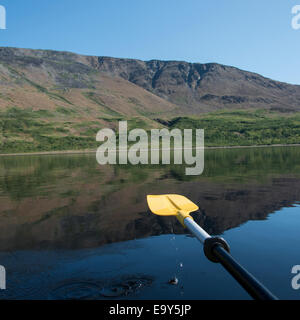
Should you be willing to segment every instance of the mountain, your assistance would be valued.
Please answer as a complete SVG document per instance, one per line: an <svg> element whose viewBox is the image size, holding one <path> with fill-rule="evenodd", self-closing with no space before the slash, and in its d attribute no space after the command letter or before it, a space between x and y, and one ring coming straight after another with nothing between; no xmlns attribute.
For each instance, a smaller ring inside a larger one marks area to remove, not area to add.
<svg viewBox="0 0 300 320"><path fill-rule="evenodd" d="M129 128L137 127L146 129L157 127L169 126L175 117L203 117L203 114L224 110L247 110L247 118L255 110L263 110L267 112L280 112L286 115L300 111L300 86L274 81L253 73L214 63L205 64L176 61L164 61L154 60L148 61L79 55L74 53L45 50L36 50L1 47L0 52L0 153L6 152L79 149L95 147L95 134L100 128L107 127L115 128L119 119L129 120ZM288 136L295 137L299 133L292 130L288 133L282 133L276 141L282 142L281 138ZM245 134L245 130L238 127L233 130L241 137ZM250 141L246 133L245 143L263 143L267 140ZM291 128L298 127L298 123L292 123ZM233 123L226 123L226 128L231 127ZM269 135L277 136L277 130ZM274 127L270 122L267 127ZM235 143L244 143L242 140Z"/></svg>
<svg viewBox="0 0 300 320"><path fill-rule="evenodd" d="M48 98L44 87L50 91L59 92L62 96L66 96L66 103L68 97L74 95L70 100L79 103L85 101L88 106L92 103L98 107L102 97L104 105L118 113L123 114L135 115L144 110L152 114L176 109L197 114L223 108L260 108L284 111L300 111L300 86L275 81L256 74L235 68L214 63L204 64L179 61L162 61L158 60L144 61L132 59L125 59L77 55L73 53L44 50L36 50L9 48L0 48L0 59L1 91L10 87L19 88L30 87L34 92L38 91ZM90 96L80 101L78 96L73 91L85 90L100 91L93 101ZM27 103L17 95L10 97L21 105ZM123 96L111 93L117 89ZM37 105L36 101L32 101L33 106ZM41 102L46 104L44 96ZM3 95L1 103L3 106Z"/></svg>

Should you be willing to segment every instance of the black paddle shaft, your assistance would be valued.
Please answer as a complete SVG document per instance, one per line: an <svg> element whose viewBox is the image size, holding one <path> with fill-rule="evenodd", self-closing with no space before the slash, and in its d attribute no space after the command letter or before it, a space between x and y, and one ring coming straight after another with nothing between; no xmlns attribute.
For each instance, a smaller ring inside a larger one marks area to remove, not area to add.
<svg viewBox="0 0 300 320"><path fill-rule="evenodd" d="M230 253L227 252L221 244L217 244L211 249L214 255L218 261L239 283L249 294L253 298L257 300L277 300L279 299L275 296L262 284L233 258Z"/></svg>

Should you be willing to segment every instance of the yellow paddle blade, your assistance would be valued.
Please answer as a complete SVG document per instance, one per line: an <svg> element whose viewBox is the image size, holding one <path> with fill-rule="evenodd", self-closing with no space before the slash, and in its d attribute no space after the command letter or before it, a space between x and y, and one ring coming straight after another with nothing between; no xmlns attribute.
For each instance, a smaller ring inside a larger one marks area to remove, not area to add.
<svg viewBox="0 0 300 320"><path fill-rule="evenodd" d="M148 205L150 209L154 214L162 216L176 216L180 222L184 225L184 218L189 217L189 213L195 211L199 209L198 206L191 201L187 198L181 195L171 194L165 195L148 195L147 198Z"/></svg>

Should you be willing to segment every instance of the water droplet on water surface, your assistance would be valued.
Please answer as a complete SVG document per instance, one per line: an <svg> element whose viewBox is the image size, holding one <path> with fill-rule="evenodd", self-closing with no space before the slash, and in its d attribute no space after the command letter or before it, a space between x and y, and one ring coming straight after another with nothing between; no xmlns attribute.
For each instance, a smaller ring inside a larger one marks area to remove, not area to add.
<svg viewBox="0 0 300 320"><path fill-rule="evenodd" d="M178 283L179 282L177 277L176 276L174 277L167 282L172 285L177 285Z"/></svg>

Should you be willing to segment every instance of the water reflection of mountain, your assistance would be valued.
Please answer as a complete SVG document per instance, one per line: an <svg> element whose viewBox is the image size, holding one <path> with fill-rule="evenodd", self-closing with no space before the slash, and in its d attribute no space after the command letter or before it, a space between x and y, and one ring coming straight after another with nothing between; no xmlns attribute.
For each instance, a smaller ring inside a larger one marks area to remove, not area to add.
<svg viewBox="0 0 300 320"><path fill-rule="evenodd" d="M300 178L295 152L298 157L298 150L285 151L253 151L249 150L211 153L206 161L206 173L202 176L189 178L182 175L182 168L144 168L132 167L128 168L106 167L99 168L95 163L94 157L80 156L54 157L31 157L15 160L13 164L6 159L0 161L0 250L11 250L57 248L67 248L74 249L99 246L110 243L168 233L183 233L184 231L175 218L161 218L153 215L147 210L146 194L179 193L187 196L199 205L201 211L193 216L210 233L217 234L253 219L264 219L271 213L283 207L289 206L300 200L299 182Z"/></svg>

